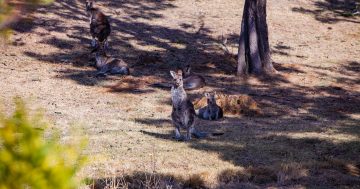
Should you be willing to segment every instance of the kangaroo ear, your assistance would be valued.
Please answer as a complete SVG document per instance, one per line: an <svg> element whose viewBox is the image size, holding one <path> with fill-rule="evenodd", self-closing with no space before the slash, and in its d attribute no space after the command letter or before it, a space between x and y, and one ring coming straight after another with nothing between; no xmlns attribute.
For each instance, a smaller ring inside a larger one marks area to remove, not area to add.
<svg viewBox="0 0 360 189"><path fill-rule="evenodd" d="M188 73L190 73L191 68L190 65L187 65L185 68L185 72Z"/></svg>
<svg viewBox="0 0 360 189"><path fill-rule="evenodd" d="M170 71L171 76L175 79L176 79L177 75L174 71Z"/></svg>
<svg viewBox="0 0 360 189"><path fill-rule="evenodd" d="M182 73L184 72L180 69L176 72L180 75L184 74Z"/></svg>

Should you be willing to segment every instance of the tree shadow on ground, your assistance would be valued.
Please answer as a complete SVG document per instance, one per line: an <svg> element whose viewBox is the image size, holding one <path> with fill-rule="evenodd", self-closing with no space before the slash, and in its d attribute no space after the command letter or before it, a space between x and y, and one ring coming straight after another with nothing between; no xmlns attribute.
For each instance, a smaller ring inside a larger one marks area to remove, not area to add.
<svg viewBox="0 0 360 189"><path fill-rule="evenodd" d="M356 76L359 65L356 61L344 62L338 69L342 75L346 75L347 81L343 81L338 85L331 85L308 87L296 84L290 82L290 86L282 87L277 84L284 82L289 83L281 74L277 81L246 86L244 82L241 87L233 84L233 78L226 78L221 85L213 85L214 90L228 94L230 91L236 94L248 94L258 101L266 115L253 117L249 116L235 117L231 116L215 122L200 120L196 125L198 130L210 133L221 132L225 135L201 139L194 139L188 143L189 147L196 149L219 154L222 159L250 170L255 169L255 176L247 173L230 170L219 177L230 183L234 182L238 183L249 182L260 188L271 185L279 185L317 187L320 182L322 187L328 188L345 187L358 187L360 183L359 175L360 171L360 162L357 157L360 153L360 120L351 116L360 113L360 94L356 87L360 84ZM168 125L169 129L156 132L144 130L141 133L163 140L174 140L171 122L170 119L160 121ZM313 69L323 75L339 82L338 77L325 74L333 68L319 67ZM154 119L137 120L151 126L156 126L160 120ZM299 68L289 71L302 74L306 72ZM295 165L294 169L285 167L289 166Z"/></svg>
<svg viewBox="0 0 360 189"><path fill-rule="evenodd" d="M260 78L260 82L254 84L232 76L227 78L226 74L234 74L236 66L233 61L233 57L229 58L215 45L208 45L218 43L217 39L212 36L210 30L203 26L192 32L184 29L192 27L181 23L181 28L173 28L145 23L137 19L153 20L164 18L158 11L165 9L174 9L175 5L170 1L161 0L157 1L104 1L102 5L111 5L112 11L105 11L109 15L125 15L117 18L111 18L112 28L115 33L110 37L111 55L125 60L133 70L132 76L99 78L94 77L95 70L87 68L92 61L89 51L88 22L84 10L84 5L76 1L58 1L49 7L38 9L38 17L34 17L34 24L28 28L20 23L13 28L18 32L30 32L40 28L45 30L35 35L44 36L40 43L50 45L59 50L45 55L35 49L24 53L28 56L48 63L70 65L73 69L65 69L58 73L58 78L72 80L81 85L92 86L106 86L111 92L142 93L148 93L155 92L154 88L141 86L147 86L152 82L170 80L168 71L188 63L192 64L195 72L200 72L207 77L209 88L227 94L248 94L255 99L266 114L265 117L229 117L219 122L199 123L199 130L212 132L220 131L226 134L209 139L190 141L189 147L199 150L209 151L219 153L219 157L238 166L259 167L295 162L301 164L310 160L317 162L323 157L337 158L343 161L349 162L358 169L359 144L358 139L352 139L347 142L335 143L330 139L315 137L311 137L313 133L332 132L350 138L359 136L359 120L352 118L351 114L359 114L359 92L350 88L355 84L359 84L359 80L356 76L360 64L355 61L344 63L340 70L341 77L332 78L349 88L328 85L309 87L289 81L286 74L302 74L306 73L303 69L286 65L279 63L275 63L275 68L286 73ZM148 125L170 125L169 120L157 120L147 119L135 121ZM173 140L168 133L152 133L144 130L144 134L166 140ZM283 44L277 44L274 49L286 56L291 47ZM337 171L330 177L323 178L326 182L337 177ZM117 81L119 85L102 85L108 81ZM73 19L74 23L67 26L63 19ZM53 36L51 32L66 33L66 35ZM358 177L350 176L354 183L358 183ZM322 68L313 68L318 72L324 75ZM326 170L318 174L321 183L321 175L325 174ZM315 170L310 169L312 175L317 174ZM276 182L272 176L269 182ZM316 15L317 11L309 13Z"/></svg>
<svg viewBox="0 0 360 189"><path fill-rule="evenodd" d="M272 186L292 186L297 185L309 187L352 187L360 185L360 162L357 157L360 152L360 144L358 126L356 121L348 122L339 127L333 136L332 135L320 137L316 134L323 133L327 133L328 128L324 128L323 125L298 118L294 118L270 120L268 119L243 117L245 118L227 118L219 122L212 122L204 121L198 124L198 129L209 133L223 131L225 135L200 139L193 139L187 143L189 147L207 152L216 152L222 160L228 161L237 166L244 167L243 171L228 170L219 175L219 181L225 183L238 183L249 182L259 187ZM141 133L163 140L173 140L173 134L166 131L159 132L143 131ZM344 135L344 137L348 137L349 141L337 142L337 134ZM155 119L147 119L142 121L148 124L159 122ZM345 136L344 133L350 134Z"/></svg>
<svg viewBox="0 0 360 189"><path fill-rule="evenodd" d="M360 23L358 16L352 14L357 11L356 6L356 1L354 0L323 0L321 1L315 1L314 4L316 7L316 9L307 9L302 7L298 7L292 8L292 11L300 13L313 15L315 19L322 23L333 24L339 22L345 22Z"/></svg>
<svg viewBox="0 0 360 189"><path fill-rule="evenodd" d="M203 25L191 27L196 28L190 31L181 26L177 28L166 27L158 25L151 25L142 20L150 21L158 19L164 19L164 15L158 12L167 9L174 9L177 7L170 1L163 0L155 1L142 0L143 1L124 1L118 2L110 1L98 2L100 7L109 17L112 27L112 33L110 37L110 53L113 57L125 60L132 69L132 76L137 77L157 76L157 82L170 79L169 70L173 70L188 64L193 65L193 71L200 71L205 74L218 73L233 74L236 67L232 62L233 60L224 54L217 44L218 40L211 36L211 31ZM42 36L40 43L51 46L59 50L57 52L45 53L40 52L35 49L24 52L25 55L45 62L66 65L71 64L78 67L87 67L95 61L90 53L90 41L88 33L88 19L85 13L84 2L64 0L54 2L50 7L42 7L36 10L36 14L28 21L32 20L31 27L27 27L21 22L14 25L13 29L18 32L31 32ZM73 75L64 75L63 79L70 79L75 81L80 84L88 85L82 77L76 77ZM113 92L126 92L126 90L118 90L114 89ZM46 30L40 33L34 32L37 29ZM73 22L68 24L70 18ZM24 26L27 30L22 30ZM66 36L61 35L66 32ZM54 33L62 33L54 35ZM111 10L106 8L111 7Z"/></svg>

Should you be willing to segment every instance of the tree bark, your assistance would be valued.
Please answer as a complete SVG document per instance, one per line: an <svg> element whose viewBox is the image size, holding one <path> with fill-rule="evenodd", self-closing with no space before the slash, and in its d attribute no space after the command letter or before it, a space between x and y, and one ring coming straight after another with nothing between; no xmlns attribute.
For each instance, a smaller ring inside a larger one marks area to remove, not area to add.
<svg viewBox="0 0 360 189"><path fill-rule="evenodd" d="M247 56L245 44L248 44L248 39L247 32L248 34L247 20L247 16L246 18L247 13L244 12L248 11L248 7L249 1L246 1L244 7L244 11L242 19L241 27L241 31L240 35L238 53L238 61L237 74L239 75L243 75L249 72L247 62L248 64L247 58L248 58Z"/></svg>
<svg viewBox="0 0 360 189"><path fill-rule="evenodd" d="M245 2L243 14L239 44L238 58L238 62L237 75L244 75L253 73L256 74L260 74L266 72L274 72L275 70L271 62L270 49L268 37L268 28L266 18L266 0L246 0Z"/></svg>

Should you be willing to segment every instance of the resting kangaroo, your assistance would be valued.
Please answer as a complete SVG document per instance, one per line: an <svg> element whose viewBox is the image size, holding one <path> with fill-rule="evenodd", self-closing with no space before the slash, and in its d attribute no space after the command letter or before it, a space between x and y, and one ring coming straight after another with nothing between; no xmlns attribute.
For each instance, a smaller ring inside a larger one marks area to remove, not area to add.
<svg viewBox="0 0 360 189"><path fill-rule="evenodd" d="M94 53L95 51L96 67L99 71L98 71L97 75L106 75L106 73L115 74L129 75L130 73L129 69L127 65L124 61L120 59L112 58L107 55L103 46L101 46L93 50Z"/></svg>
<svg viewBox="0 0 360 189"><path fill-rule="evenodd" d="M186 135L185 140L190 140L191 138L191 134L194 134L195 137L204 137L207 135L205 134L199 133L195 131L194 127L196 114L195 115L195 110L193 105L188 98L183 86L183 81L182 72L181 70L177 73L173 71L169 71L174 80L174 83L171 89L172 109L172 113L171 115L172 121L175 127L175 137L177 140L181 140L180 128L183 128L187 130L187 134Z"/></svg>
<svg viewBox="0 0 360 189"><path fill-rule="evenodd" d="M191 73L191 69L190 65L188 65L182 70L183 72L184 84L184 88L188 90L196 89L204 87L206 85L205 80L202 76Z"/></svg>
<svg viewBox="0 0 360 189"><path fill-rule="evenodd" d="M215 95L216 97L216 93L205 93L205 97L207 98L207 103L208 105L200 109L199 112L198 117L203 119L210 120L217 120L223 117L223 112L222 108L217 105Z"/></svg>
<svg viewBox="0 0 360 189"><path fill-rule="evenodd" d="M99 9L93 7L94 0L87 0L86 3L86 10L89 15L90 19L90 32L92 37L92 41L91 43L92 47L96 47L98 45L97 41L101 44L105 43L107 47L107 39L111 32L111 28L110 23L106 15L102 13Z"/></svg>
<svg viewBox="0 0 360 189"><path fill-rule="evenodd" d="M205 86L205 80L202 76L196 75L191 73L191 69L189 65L184 68L180 70L178 70L182 72L183 82L183 88L186 90L192 90L201 88ZM169 83L154 83L152 86L160 88L170 88L173 86Z"/></svg>

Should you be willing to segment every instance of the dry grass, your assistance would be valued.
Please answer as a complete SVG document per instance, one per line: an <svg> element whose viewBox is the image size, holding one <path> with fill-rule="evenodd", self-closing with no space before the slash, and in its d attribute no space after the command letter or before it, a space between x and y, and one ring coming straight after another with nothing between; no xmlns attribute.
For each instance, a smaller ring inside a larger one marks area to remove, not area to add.
<svg viewBox="0 0 360 189"><path fill-rule="evenodd" d="M261 114L261 110L258 106L258 105L253 98L247 95L235 95L217 94L216 99L217 104L222 108L225 114L236 115L259 115ZM205 106L207 106L207 101L206 97L201 97L203 98L194 101L194 108L199 109Z"/></svg>
<svg viewBox="0 0 360 189"><path fill-rule="evenodd" d="M289 163L287 164L281 164L280 167L277 172L277 183L281 185L283 185L286 183L288 183L295 180L295 181L305 177L309 176L309 171L302 166L301 164L297 163Z"/></svg>
<svg viewBox="0 0 360 189"><path fill-rule="evenodd" d="M85 13L83 1L59 0L50 7L41 7L31 15L32 25L27 18L14 26L14 31L9 44L0 43L0 98L9 112L13 95L28 99L34 109L40 107L44 108L47 116L59 130L62 138L68 137L71 124L81 125L89 140L89 147L83 152L89 156L89 165L81 172L79 177L95 179L100 187L127 188L165 187L169 185L175 188L359 188L360 142L360 90L358 73L360 69L360 21L359 17L342 17L341 1L328 1L322 0L268 1L268 19L272 57L275 67L280 73L270 77L241 79L233 77L236 69L232 58L236 53L243 3L235 0L203 0L115 1L105 0L97 3L111 18L113 32L110 38L110 56L124 59L130 66L132 74L127 77L95 77L96 71L91 65L94 61L89 52L88 19ZM224 135L184 143L172 140L170 91L151 87L154 82L167 82L171 80L169 71L190 63L194 72L204 76L208 85L203 90L189 92L189 97L194 101L202 97L204 91L217 91L230 97L227 101L230 105L225 111L236 112L235 116L230 115L219 121L198 120L196 126L199 130L207 132L220 132ZM261 110L264 116L237 116L245 106L245 112ZM220 38L227 38L226 53L221 45Z"/></svg>
<svg viewBox="0 0 360 189"><path fill-rule="evenodd" d="M140 92L144 92L140 90L145 88L145 86L146 86L153 82L158 80L158 78L150 78L152 77L146 78L137 78L132 76L128 76L128 77L121 78L121 79L117 84L110 86L108 91L111 92L128 92L130 93L135 92L133 93Z"/></svg>

